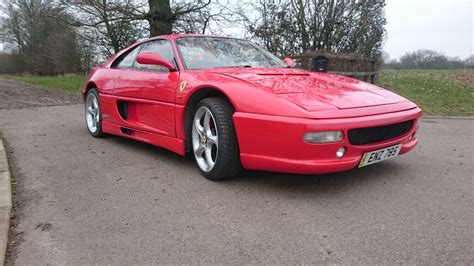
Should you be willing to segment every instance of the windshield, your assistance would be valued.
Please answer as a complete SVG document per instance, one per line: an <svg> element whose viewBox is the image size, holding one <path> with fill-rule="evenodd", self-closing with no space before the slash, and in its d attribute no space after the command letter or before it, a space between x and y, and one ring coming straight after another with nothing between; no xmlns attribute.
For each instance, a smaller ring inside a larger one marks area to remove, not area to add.
<svg viewBox="0 0 474 266"><path fill-rule="evenodd" d="M183 62L187 69L203 69L227 67L261 67L268 68L286 67L285 63L277 57L260 47L248 41L238 39L215 37L182 37L177 39L176 43Z"/></svg>

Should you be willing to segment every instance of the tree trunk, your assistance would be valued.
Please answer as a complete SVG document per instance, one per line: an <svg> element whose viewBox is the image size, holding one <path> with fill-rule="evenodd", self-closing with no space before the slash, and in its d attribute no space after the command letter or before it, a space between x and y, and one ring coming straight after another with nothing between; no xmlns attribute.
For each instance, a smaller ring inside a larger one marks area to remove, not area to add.
<svg viewBox="0 0 474 266"><path fill-rule="evenodd" d="M172 33L172 25L176 18L175 17L171 10L170 4L170 0L148 0L149 6L149 12L147 17L150 27L150 37L158 35L168 34Z"/></svg>

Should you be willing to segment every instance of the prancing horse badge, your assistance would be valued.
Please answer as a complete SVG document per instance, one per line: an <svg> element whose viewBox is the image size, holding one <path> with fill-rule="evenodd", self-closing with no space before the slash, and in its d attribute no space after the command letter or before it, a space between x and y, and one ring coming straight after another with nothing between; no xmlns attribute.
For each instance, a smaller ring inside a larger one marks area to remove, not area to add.
<svg viewBox="0 0 474 266"><path fill-rule="evenodd" d="M180 85L180 89L179 87L181 93L182 92L183 92L186 86L187 82L186 81L182 81Z"/></svg>

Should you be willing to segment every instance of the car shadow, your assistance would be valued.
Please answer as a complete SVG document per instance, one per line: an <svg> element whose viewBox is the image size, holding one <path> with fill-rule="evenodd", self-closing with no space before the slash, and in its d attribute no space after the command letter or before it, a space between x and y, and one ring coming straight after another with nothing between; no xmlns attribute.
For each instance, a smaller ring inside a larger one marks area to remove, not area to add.
<svg viewBox="0 0 474 266"><path fill-rule="evenodd" d="M314 175L306 175L290 174L260 171L252 171L244 170L241 175L233 179L217 181L205 181L220 187L226 187L232 190L240 190L245 187L254 188L263 187L268 190L302 193L309 193L330 194L350 189L368 187L378 183L385 183L392 177L396 176L403 166L397 160L392 160L369 166L362 168L356 168L348 171L330 174ZM171 163L177 167L187 168L189 167L194 168L192 178L205 178L200 176L199 171L195 165L193 158L189 155L183 157L165 149L131 139L114 136L110 136L105 139L116 144L139 152L149 156L162 158Z"/></svg>
<svg viewBox="0 0 474 266"><path fill-rule="evenodd" d="M232 185L237 183L242 186L258 186L272 189L277 191L294 192L299 194L304 193L330 194L348 190L373 186L375 184L385 184L389 177L396 175L400 167L398 162L388 161L358 169L357 168L343 172L329 174L313 175L303 175L279 173L256 171L246 171L238 178L226 181L227 184Z"/></svg>
<svg viewBox="0 0 474 266"><path fill-rule="evenodd" d="M168 161L172 161L178 163L183 163L187 165L192 165L193 161L192 157L188 155L183 157L169 150L143 142L129 138L119 136L111 135L106 135L105 140L118 145L119 146L130 148L135 150L140 153L155 157L159 157L169 159Z"/></svg>

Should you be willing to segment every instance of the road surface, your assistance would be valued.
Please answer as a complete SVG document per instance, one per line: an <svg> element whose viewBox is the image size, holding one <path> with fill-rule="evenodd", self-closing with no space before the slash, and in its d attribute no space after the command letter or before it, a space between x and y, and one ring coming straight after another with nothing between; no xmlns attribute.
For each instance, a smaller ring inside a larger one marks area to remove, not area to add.
<svg viewBox="0 0 474 266"><path fill-rule="evenodd" d="M11 109L19 95L0 109L0 129L6 142L14 176L18 182L16 200L19 205L16 209L15 244L8 264L111 264L176 263L231 264L360 263L364 264L397 263L444 264L474 264L474 190L473 184L474 162L474 120L422 119L419 135L420 143L415 151L380 164L338 174L305 176L260 172L247 172L237 179L214 183L201 177L192 160L153 146L118 137L95 139L89 136L85 128L82 105L70 105L35 107L24 105L19 109ZM4 81L0 81L0 92L7 89Z"/></svg>

